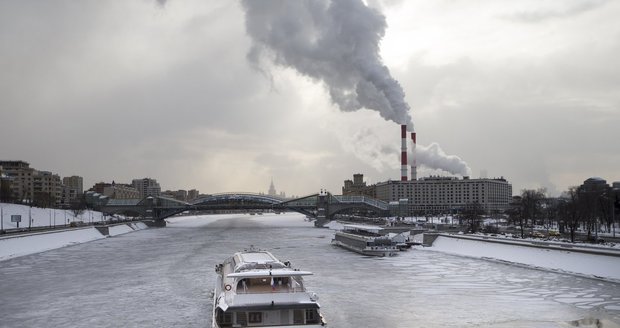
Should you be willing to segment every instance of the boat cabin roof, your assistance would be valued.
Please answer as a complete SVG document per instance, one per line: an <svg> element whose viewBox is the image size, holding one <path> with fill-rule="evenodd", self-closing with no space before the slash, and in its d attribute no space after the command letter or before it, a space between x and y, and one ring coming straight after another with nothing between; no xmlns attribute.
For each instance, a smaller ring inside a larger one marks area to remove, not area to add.
<svg viewBox="0 0 620 328"><path fill-rule="evenodd" d="M232 273L227 275L228 278L240 278L238 279L246 278L269 277L291 277L302 276L313 275L313 273L308 271L284 270L273 270L275 271L267 270L261 270L259 271L249 271L236 273Z"/></svg>
<svg viewBox="0 0 620 328"><path fill-rule="evenodd" d="M353 224L349 225L344 225L344 229L345 231L349 230L349 231L353 230L370 232L373 233L377 234L383 229L382 227L365 225L358 225Z"/></svg>
<svg viewBox="0 0 620 328"><path fill-rule="evenodd" d="M254 262L260 264L262 264L274 262L278 262L278 260L271 254L267 252L252 252L250 253L239 253L239 255L240 259L244 262Z"/></svg>
<svg viewBox="0 0 620 328"><path fill-rule="evenodd" d="M264 269L269 269L282 268L286 267L286 265L273 256L270 252L266 251L249 251L243 252L236 253L233 257L234 268L234 272L238 272L247 270Z"/></svg>

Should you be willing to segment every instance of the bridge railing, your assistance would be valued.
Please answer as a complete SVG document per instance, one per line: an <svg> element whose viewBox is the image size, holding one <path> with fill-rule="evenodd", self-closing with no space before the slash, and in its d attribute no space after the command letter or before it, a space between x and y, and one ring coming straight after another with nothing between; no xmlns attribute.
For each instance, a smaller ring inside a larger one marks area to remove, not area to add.
<svg viewBox="0 0 620 328"><path fill-rule="evenodd" d="M198 198L192 202L192 205L197 205L214 201L228 201L233 200L254 201L263 203L267 203L275 205L282 202L282 198L262 194L248 193L220 193Z"/></svg>
<svg viewBox="0 0 620 328"><path fill-rule="evenodd" d="M368 197L364 196L351 196L336 195L332 196L339 202L348 203L364 203L371 206L384 210L388 210L388 203L383 201Z"/></svg>
<svg viewBox="0 0 620 328"><path fill-rule="evenodd" d="M312 200L308 201L304 200L305 201L295 201L283 203L283 205L290 207L315 207L317 204L316 200Z"/></svg>

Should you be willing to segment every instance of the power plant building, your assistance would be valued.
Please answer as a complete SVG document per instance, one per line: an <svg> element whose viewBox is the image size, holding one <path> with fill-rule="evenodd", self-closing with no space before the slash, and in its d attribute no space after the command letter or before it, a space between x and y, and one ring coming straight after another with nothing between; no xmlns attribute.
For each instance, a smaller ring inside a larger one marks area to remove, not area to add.
<svg viewBox="0 0 620 328"><path fill-rule="evenodd" d="M455 213L466 209L477 203L485 213L501 212L507 209L512 199L512 185L503 178L483 178L477 179L433 176L422 178L417 180L401 181L390 180L367 186L363 181L363 174L356 174L353 181L345 180L342 190L342 195L360 195L372 197L407 209L405 214L409 216L426 214Z"/></svg>
<svg viewBox="0 0 620 328"><path fill-rule="evenodd" d="M436 177L430 176L418 180L402 181L389 181L377 183L375 187L376 198L388 202L400 202L408 209L409 215L435 213L449 213L463 210L477 203L486 213L501 212L507 209L512 198L512 185L503 178L486 179L470 179L466 176L462 179L454 177Z"/></svg>
<svg viewBox="0 0 620 328"><path fill-rule="evenodd" d="M407 125L401 125L401 177L399 181L390 180L369 186L363 181L363 174L355 174L353 181L345 179L342 195L364 195L379 199L398 207L400 213L407 216L457 212L478 206L486 213L502 212L508 208L512 198L512 185L503 178L488 179L484 178L476 179L451 177L431 176L418 179L416 153L417 138L415 132L411 132L411 176L408 180L407 171L408 156L407 151Z"/></svg>

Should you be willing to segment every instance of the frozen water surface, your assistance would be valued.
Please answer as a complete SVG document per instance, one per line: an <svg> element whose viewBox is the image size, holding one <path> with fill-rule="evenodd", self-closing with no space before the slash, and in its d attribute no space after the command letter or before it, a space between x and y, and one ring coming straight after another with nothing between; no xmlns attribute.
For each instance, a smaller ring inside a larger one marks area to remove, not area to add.
<svg viewBox="0 0 620 328"><path fill-rule="evenodd" d="M315 228L297 214L252 216L217 216L177 218L164 229L150 229L0 262L0 327L211 327L211 294L215 279L214 266L236 251L253 245L270 251L281 260L290 260L295 267L316 273L306 278L307 288L319 294L323 312L330 327L596 327L598 318L605 327L620 327L620 285L613 283L446 254L422 248L400 253L391 259L366 257L329 245L334 231Z"/></svg>

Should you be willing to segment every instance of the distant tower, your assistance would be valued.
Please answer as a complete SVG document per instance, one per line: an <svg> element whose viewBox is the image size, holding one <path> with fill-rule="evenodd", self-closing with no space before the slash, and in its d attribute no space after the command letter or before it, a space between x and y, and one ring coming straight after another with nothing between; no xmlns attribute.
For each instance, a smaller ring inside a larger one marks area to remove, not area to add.
<svg viewBox="0 0 620 328"><path fill-rule="evenodd" d="M272 177L271 182L268 193L268 195L272 196L276 196L276 190L274 186L273 179Z"/></svg>

